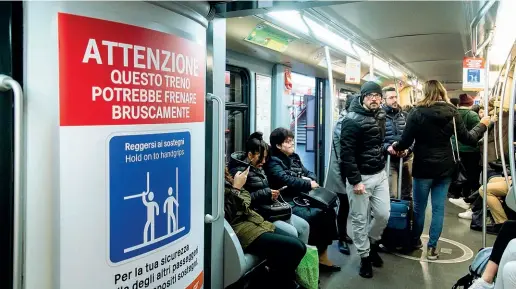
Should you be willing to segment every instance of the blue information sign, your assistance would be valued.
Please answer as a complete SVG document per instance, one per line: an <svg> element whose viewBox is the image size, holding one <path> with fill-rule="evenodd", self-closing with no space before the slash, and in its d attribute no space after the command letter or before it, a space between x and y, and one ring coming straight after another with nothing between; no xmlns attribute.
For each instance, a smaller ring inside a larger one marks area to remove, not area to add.
<svg viewBox="0 0 516 289"><path fill-rule="evenodd" d="M189 132L168 133L115 136L110 139L109 145L109 256L111 263L118 263L158 249L175 241L189 233L190 229L191 197L191 138Z"/></svg>

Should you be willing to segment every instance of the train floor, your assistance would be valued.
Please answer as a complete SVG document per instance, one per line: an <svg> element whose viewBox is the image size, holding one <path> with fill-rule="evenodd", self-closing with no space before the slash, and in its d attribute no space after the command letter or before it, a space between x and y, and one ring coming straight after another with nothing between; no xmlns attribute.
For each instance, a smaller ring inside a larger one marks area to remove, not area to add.
<svg viewBox="0 0 516 289"><path fill-rule="evenodd" d="M455 206L447 201L445 212L445 223L439 244L440 258L436 261L427 261L425 248L403 256L386 253L381 253L384 263L383 268L373 268L374 277L370 279L361 278L358 274L360 260L353 245L351 245L351 256L346 256L339 252L336 243L331 246L329 253L331 259L343 269L339 272L330 274L321 274L321 289L349 289L353 288L368 289L404 289L415 288L422 289L451 288L458 279L467 273L474 256L482 246L482 234L469 228L470 220L459 219L456 215L464 210ZM422 242L426 245L427 236L431 218L431 207L429 203L427 210L426 224ZM496 237L492 235L487 235L487 246L492 246Z"/></svg>

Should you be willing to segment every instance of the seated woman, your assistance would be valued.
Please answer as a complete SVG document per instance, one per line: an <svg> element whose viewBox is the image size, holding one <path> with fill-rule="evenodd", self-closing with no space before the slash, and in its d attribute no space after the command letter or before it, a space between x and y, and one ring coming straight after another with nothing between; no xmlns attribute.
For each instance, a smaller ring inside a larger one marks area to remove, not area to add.
<svg viewBox="0 0 516 289"><path fill-rule="evenodd" d="M292 132L284 128L278 128L271 132L270 138L271 148L271 156L265 166L265 171L271 186L275 188L288 187L282 193L283 198L293 206L293 214L305 219L310 225L309 244L317 247L319 255L320 270L333 272L340 271L340 267L335 265L328 259L327 249L328 245L332 244L333 240L337 239L336 214L334 210L324 211L318 208L306 206L298 206L292 200L297 196L301 196L301 193L307 193L311 190L319 187L319 185L315 180L315 175L303 166L298 155L294 153L293 145L294 139Z"/></svg>
<svg viewBox="0 0 516 289"><path fill-rule="evenodd" d="M508 289L516 288L516 221L507 221L502 227L493 246L493 249L488 263L481 278L477 279L470 287L470 289ZM496 283L494 281L496 276Z"/></svg>
<svg viewBox="0 0 516 289"><path fill-rule="evenodd" d="M226 167L225 178L225 201L224 205L225 213L225 218L230 224L238 238L244 251L262 258L267 259L268 266L272 275L270 280L273 288L299 288L299 286L295 281L295 271L306 252L306 245L297 238L274 233L275 229L273 224L264 220L260 215L251 209L250 205L251 201L251 197L249 193L242 189L247 180L248 170L241 172L237 172L233 178Z"/></svg>
<svg viewBox="0 0 516 289"><path fill-rule="evenodd" d="M231 155L231 159L228 165L230 173L233 175L239 171L244 171L250 166L249 172L244 187L251 195L251 206L260 214L259 205L270 205L274 201L278 200L280 194L279 190L272 190L269 186L268 180L262 168L266 161L268 156L269 145L263 141L263 134L260 132L254 132L248 139L246 145L246 152L236 152ZM309 225L307 221L295 215L291 215L291 219L284 221L275 221L273 222L278 232L297 237L306 244L308 243L309 233Z"/></svg>

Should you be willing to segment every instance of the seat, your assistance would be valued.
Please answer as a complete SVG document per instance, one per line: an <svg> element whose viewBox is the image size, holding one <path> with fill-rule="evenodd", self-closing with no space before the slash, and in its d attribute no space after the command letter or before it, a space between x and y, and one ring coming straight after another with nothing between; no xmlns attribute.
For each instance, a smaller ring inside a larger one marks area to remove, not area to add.
<svg viewBox="0 0 516 289"><path fill-rule="evenodd" d="M516 197L513 191L512 186L509 189L509 191L505 199L505 203L509 209L510 209L514 212L516 212Z"/></svg>
<svg viewBox="0 0 516 289"><path fill-rule="evenodd" d="M250 254L244 253L237 236L229 223L224 219L224 284L224 288L225 288L235 283L251 272L260 265L264 263L265 260Z"/></svg>

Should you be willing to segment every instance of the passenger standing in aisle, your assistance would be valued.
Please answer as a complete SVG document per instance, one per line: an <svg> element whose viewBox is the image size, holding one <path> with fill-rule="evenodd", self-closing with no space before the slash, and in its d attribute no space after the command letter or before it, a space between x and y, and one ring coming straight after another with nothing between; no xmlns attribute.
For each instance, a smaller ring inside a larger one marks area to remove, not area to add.
<svg viewBox="0 0 516 289"><path fill-rule="evenodd" d="M348 112L351 103L355 96L353 95L348 95L344 108L341 112L338 120L335 126L333 133L330 161L330 166L325 187L330 190L337 193L340 202L338 212L337 221L339 237L339 251L346 255L350 255L349 244L354 243L347 233L347 224L349 212L349 201L346 192L346 186L341 177L339 161L340 155L340 139L342 123Z"/></svg>
<svg viewBox="0 0 516 289"><path fill-rule="evenodd" d="M359 275L365 278L373 278L372 266L381 267L383 262L378 253L378 243L387 224L390 212L389 192L387 177L385 170L385 160L382 147L385 134L385 113L380 107L382 96L382 88L376 83L368 80L361 88L360 96L355 98L351 104L348 115L343 119L340 141L341 148L340 155L341 177L346 183L346 189L349 200L354 237L354 242L361 259ZM374 217L371 222L371 210Z"/></svg>
<svg viewBox="0 0 516 289"><path fill-rule="evenodd" d="M382 104L382 108L386 113L386 131L383 146L384 151L386 154L389 146L394 142L400 140L406 124L406 116L403 114L397 101L397 93L395 87L387 87L383 89L383 95L384 103ZM412 177L411 173L412 169L412 155L413 145L399 155L397 153L391 154L389 183L391 197L396 197L398 187L399 163L401 158L403 161L402 182L401 198L405 200L410 200L412 193Z"/></svg>
<svg viewBox="0 0 516 289"><path fill-rule="evenodd" d="M420 238L423 231L425 219L425 213L429 195L432 194L432 220L430 228L430 236L427 246L427 258L432 261L438 258L437 242L441 234L444 220L444 207L447 194L455 169L454 161L450 139L454 132L454 121L456 126L458 140L464 144L475 145L482 136L490 122L489 118L483 118L479 124L469 131L467 129L455 106L452 105L447 95L447 91L441 83L436 80L426 82L423 89L424 97L408 117L406 126L401 139L388 148L389 153L402 152L409 148L414 142L413 185L414 218L413 229L413 246L416 250L422 247Z"/></svg>

